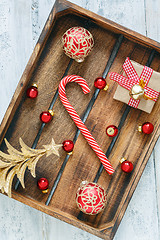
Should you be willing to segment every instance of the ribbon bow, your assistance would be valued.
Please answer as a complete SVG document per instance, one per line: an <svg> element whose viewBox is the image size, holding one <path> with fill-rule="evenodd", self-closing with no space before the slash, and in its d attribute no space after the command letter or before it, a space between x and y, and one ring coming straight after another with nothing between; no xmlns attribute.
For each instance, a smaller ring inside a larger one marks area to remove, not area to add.
<svg viewBox="0 0 160 240"><path fill-rule="evenodd" d="M141 74L140 77L138 75L131 62L129 58L127 58L124 63L123 66L123 68L127 76L127 77L124 76L114 72L111 72L109 75L111 80L118 82L120 86L121 86L130 91L133 85L138 84L140 84L141 86L143 80L143 86L145 93L145 99L150 99L156 102L158 98L159 94L157 91L147 86L152 75L153 71L152 69L146 66L144 66ZM139 104L140 100L136 100L132 98L129 99L128 105L133 106L131 107L137 108Z"/></svg>

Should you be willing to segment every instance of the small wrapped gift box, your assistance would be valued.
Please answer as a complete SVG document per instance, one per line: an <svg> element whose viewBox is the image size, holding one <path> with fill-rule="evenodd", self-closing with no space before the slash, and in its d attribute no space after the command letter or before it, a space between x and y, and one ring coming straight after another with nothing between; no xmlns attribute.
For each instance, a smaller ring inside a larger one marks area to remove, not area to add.
<svg viewBox="0 0 160 240"><path fill-rule="evenodd" d="M144 66L127 58L124 63L123 66L124 71L123 75L118 74L113 72L109 74L111 80L113 80L119 83L113 98L117 100L121 101L135 108L137 108L150 114L152 110L154 105L158 98L160 89L160 73L157 72L150 68L146 66Z"/></svg>

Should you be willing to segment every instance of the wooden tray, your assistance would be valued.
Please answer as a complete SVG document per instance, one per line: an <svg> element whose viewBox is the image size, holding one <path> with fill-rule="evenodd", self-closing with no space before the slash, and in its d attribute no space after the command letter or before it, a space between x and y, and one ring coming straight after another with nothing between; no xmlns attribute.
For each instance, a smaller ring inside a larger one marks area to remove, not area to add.
<svg viewBox="0 0 160 240"><path fill-rule="evenodd" d="M15 148L20 149L19 142L20 136L28 146L31 146L40 127L39 115L42 111L47 110L68 64L70 60L63 52L61 42L61 38L64 32L69 28L73 26L80 26L87 27L93 35L95 41L95 45L93 50L87 59L81 64L73 62L68 74L76 74L84 77L87 81L91 90L90 94L84 95L79 86L75 84L71 84L67 85L67 97L81 117L84 112L88 103L92 96L95 89L93 84L96 77L102 76L105 67L113 48L119 34L123 34L125 37L110 70L111 71L122 73L122 65L128 55L133 60L145 65L152 50L155 49L156 53L151 65L154 70L158 71L160 66L160 56L158 52L160 51L160 44L137 33L132 31L71 3L63 0L57 0L48 19L37 44L23 74L10 104L7 110L0 128L0 137L1 149L5 151L3 139L5 136ZM27 170L25 180L26 189L20 187L12 193L13 198L55 217L81 228L104 239L113 239L115 233L123 216L129 202L160 133L158 112L160 107L160 99L159 99L150 115L139 110L131 109L111 154L109 159L116 170L114 175L110 176L103 170L98 182L106 189L108 196L108 205L102 213L96 216L86 216L83 220L78 220L79 211L75 202L75 194L82 180L93 181L101 163L81 134L76 142L73 156L68 161L56 190L48 207L45 205L48 195L42 194L37 187L37 179L44 176L49 180L51 188L63 162L66 154L62 149L60 152L60 159L53 155L47 158L42 158L39 162L36 169L37 176L35 180ZM110 81L108 77L109 89L107 93L101 90L86 122L86 125L105 153L111 142L110 138L106 136L105 129L109 124L118 125L126 104L113 100L113 95L117 87L117 83ZM45 126L37 146L37 148L41 148L43 144L48 144L53 136L57 144L61 143L66 139L73 139L76 131L76 126L70 117L58 98L54 106L55 115L53 121ZM137 132L137 125L146 121L151 121L155 127L153 135L146 136ZM125 157L134 163L134 171L128 175L121 172L119 162L120 157ZM25 97L25 92L28 86L36 82L39 87L39 95L35 102Z"/></svg>

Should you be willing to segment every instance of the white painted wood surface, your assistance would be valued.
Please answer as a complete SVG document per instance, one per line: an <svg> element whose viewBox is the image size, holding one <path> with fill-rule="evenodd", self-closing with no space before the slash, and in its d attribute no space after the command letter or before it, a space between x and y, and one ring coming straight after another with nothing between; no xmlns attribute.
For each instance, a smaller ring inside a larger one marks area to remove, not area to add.
<svg viewBox="0 0 160 240"><path fill-rule="evenodd" d="M1 121L13 94L17 84L25 67L46 20L53 5L56 0L0 0L0 95L0 121ZM160 239L159 213L160 209L160 140L159 140L156 145L135 192L131 200L124 217L115 236L114 240L156 240ZM29 207L5 196L0 193L0 240L85 240L97 240L100 239L84 231L49 216ZM72 2L101 15L158 41L160 41L159 29L160 15L160 0L72 0Z"/></svg>

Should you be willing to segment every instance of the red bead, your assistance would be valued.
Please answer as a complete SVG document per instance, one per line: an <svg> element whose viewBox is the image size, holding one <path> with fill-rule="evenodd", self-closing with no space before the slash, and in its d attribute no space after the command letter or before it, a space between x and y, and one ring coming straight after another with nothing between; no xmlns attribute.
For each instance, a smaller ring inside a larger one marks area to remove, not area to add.
<svg viewBox="0 0 160 240"><path fill-rule="evenodd" d="M118 128L114 125L109 125L106 129L106 134L110 137L115 137L118 133Z"/></svg>
<svg viewBox="0 0 160 240"><path fill-rule="evenodd" d="M27 96L28 97L32 99L36 98L38 95L38 89L34 86L32 86L28 88L26 92Z"/></svg>
<svg viewBox="0 0 160 240"><path fill-rule="evenodd" d="M45 178L41 178L39 179L37 184L39 189L41 190L45 190L48 189L49 183L47 179Z"/></svg>
<svg viewBox="0 0 160 240"><path fill-rule="evenodd" d="M104 208L106 204L107 198L107 196L104 189L96 183L91 183L93 182L88 183L84 181L84 184L83 181L80 187L77 191L76 196L76 202L79 209L83 212L90 215L94 215L100 213Z"/></svg>
<svg viewBox="0 0 160 240"><path fill-rule="evenodd" d="M45 111L41 113L40 116L40 120L44 123L49 123L52 119L52 115L47 111Z"/></svg>
<svg viewBox="0 0 160 240"><path fill-rule="evenodd" d="M67 152L72 152L74 147L74 145L73 141L69 140L65 140L62 144L63 144L62 148Z"/></svg>
<svg viewBox="0 0 160 240"><path fill-rule="evenodd" d="M130 173L133 169L133 164L129 161L125 160L127 161L124 161L121 163L121 167L122 171L127 172L125 173Z"/></svg>
<svg viewBox="0 0 160 240"><path fill-rule="evenodd" d="M94 86L99 89L104 89L106 85L106 80L104 78L100 77L98 79L97 77L94 83Z"/></svg>
<svg viewBox="0 0 160 240"><path fill-rule="evenodd" d="M146 134L151 134L153 132L154 128L153 124L149 122L145 122L142 126L142 132Z"/></svg>

